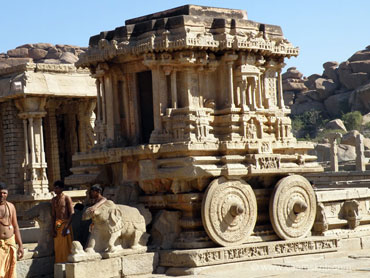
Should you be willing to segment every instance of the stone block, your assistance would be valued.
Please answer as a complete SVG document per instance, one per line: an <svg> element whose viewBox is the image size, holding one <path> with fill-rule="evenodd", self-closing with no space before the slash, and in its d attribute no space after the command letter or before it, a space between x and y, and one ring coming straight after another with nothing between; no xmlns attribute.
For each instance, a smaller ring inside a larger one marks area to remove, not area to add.
<svg viewBox="0 0 370 278"><path fill-rule="evenodd" d="M341 239L340 242L340 251L349 250L357 250L361 249L361 238L348 238L344 239Z"/></svg>
<svg viewBox="0 0 370 278"><path fill-rule="evenodd" d="M361 245L362 249L369 249L370 247L370 236L364 236L362 237L361 238Z"/></svg>
<svg viewBox="0 0 370 278"><path fill-rule="evenodd" d="M59 264L54 264L54 278L64 278L66 277L65 272L65 264L61 263L57 263Z"/></svg>
<svg viewBox="0 0 370 278"><path fill-rule="evenodd" d="M85 262L73 263L67 263L65 273L66 271L66 277L71 278L91 277L98 278L106 278L121 277L122 261L120 257L115 257L117 258L113 258L101 260L97 260Z"/></svg>
<svg viewBox="0 0 370 278"><path fill-rule="evenodd" d="M16 268L17 274L17 278L48 277L53 277L54 269L54 257L44 257L42 258L37 258L22 260L17 262Z"/></svg>
<svg viewBox="0 0 370 278"><path fill-rule="evenodd" d="M158 264L159 258L158 253L143 253L145 254L140 254L130 255L122 257L122 273L124 276L133 275L149 274L153 273L156 268Z"/></svg>

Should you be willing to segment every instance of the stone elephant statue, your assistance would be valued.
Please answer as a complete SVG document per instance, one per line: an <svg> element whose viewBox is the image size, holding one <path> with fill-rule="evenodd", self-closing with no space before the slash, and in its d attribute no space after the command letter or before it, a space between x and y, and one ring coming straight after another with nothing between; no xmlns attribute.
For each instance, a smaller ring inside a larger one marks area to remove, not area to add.
<svg viewBox="0 0 370 278"><path fill-rule="evenodd" d="M38 222L40 229L40 233L39 235L37 247L35 248L33 257L38 257L51 256L54 251L54 244L52 227L51 204L50 202L42 202L35 206L25 212L25 219L32 219Z"/></svg>
<svg viewBox="0 0 370 278"><path fill-rule="evenodd" d="M92 213L84 212L83 216L83 220L92 219L92 223L91 234L85 250L88 253L92 253L96 252L101 253L114 253L124 249L142 249L146 248L146 244L149 236L146 232L146 226L151 222L152 216L148 209L145 209L143 205L136 207L115 204L113 201L107 200L98 208Z"/></svg>

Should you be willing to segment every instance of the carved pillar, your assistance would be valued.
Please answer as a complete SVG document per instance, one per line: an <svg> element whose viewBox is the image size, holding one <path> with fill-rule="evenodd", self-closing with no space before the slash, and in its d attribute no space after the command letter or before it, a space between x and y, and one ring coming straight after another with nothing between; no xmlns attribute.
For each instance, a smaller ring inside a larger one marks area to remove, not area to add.
<svg viewBox="0 0 370 278"><path fill-rule="evenodd" d="M257 78L258 80L258 86L257 90L258 96L258 108L262 109L264 108L263 105L262 88L261 78L261 74L259 74Z"/></svg>
<svg viewBox="0 0 370 278"><path fill-rule="evenodd" d="M95 100L84 100L79 102L79 107L78 116L77 114L79 124L78 128L79 150L81 152L85 152L89 150L93 147L94 143L94 135L93 128L91 124L91 120L93 112L95 108L96 102Z"/></svg>
<svg viewBox="0 0 370 278"><path fill-rule="evenodd" d="M328 138L331 146L331 151L330 155L331 155L330 159L331 165L330 164L331 171L338 172L339 168L338 163L338 152L337 139L341 138L342 136L342 134L338 133L332 133L334 134L329 134Z"/></svg>
<svg viewBox="0 0 370 278"><path fill-rule="evenodd" d="M241 102L241 107L243 111L248 111L249 109L249 107L247 105L247 101L246 96L248 92L247 89L248 87L246 78L244 78L240 83Z"/></svg>
<svg viewBox="0 0 370 278"><path fill-rule="evenodd" d="M283 93L282 79L281 68L277 71L278 75L278 106L280 109L284 109L285 107Z"/></svg>
<svg viewBox="0 0 370 278"><path fill-rule="evenodd" d="M231 61L227 62L227 66L228 82L228 95L229 99L228 103L230 108L235 108L234 99L233 82L233 70L232 65L233 67L233 63L234 62Z"/></svg>
<svg viewBox="0 0 370 278"><path fill-rule="evenodd" d="M366 164L364 152L364 138L362 134L358 134L356 137L356 171L366 171Z"/></svg>
<svg viewBox="0 0 370 278"><path fill-rule="evenodd" d="M171 107L176 109L178 105L177 102L177 80L176 71L174 68L171 73L171 98L172 104L171 102Z"/></svg>
<svg viewBox="0 0 370 278"><path fill-rule="evenodd" d="M152 78L153 98L153 105L154 129L154 133L158 134L161 132L162 128L161 116L160 105L160 87L161 89L160 82L160 71L159 66L153 66L152 69Z"/></svg>
<svg viewBox="0 0 370 278"><path fill-rule="evenodd" d="M27 119L23 119L24 136L24 140L25 158L25 167L24 180L27 180L29 177L29 169L30 165L29 152L29 147L28 132Z"/></svg>
<svg viewBox="0 0 370 278"><path fill-rule="evenodd" d="M24 180L24 190L26 195L31 195L33 196L41 194L45 194L49 192L48 185L48 180L46 174L46 168L47 166L45 158L44 145L44 139L42 119L46 114L45 109L44 111L46 98L32 97L25 98L16 100L16 107L20 110L19 117L24 120L24 133L25 143L30 147L25 149L26 154L29 148L31 155L25 154L25 159L28 163L31 175Z"/></svg>
<svg viewBox="0 0 370 278"><path fill-rule="evenodd" d="M103 100L104 106L103 106L105 118L104 117L104 122L106 125L107 140L113 141L114 139L114 111L113 92L112 77L109 73L104 76L104 96Z"/></svg>

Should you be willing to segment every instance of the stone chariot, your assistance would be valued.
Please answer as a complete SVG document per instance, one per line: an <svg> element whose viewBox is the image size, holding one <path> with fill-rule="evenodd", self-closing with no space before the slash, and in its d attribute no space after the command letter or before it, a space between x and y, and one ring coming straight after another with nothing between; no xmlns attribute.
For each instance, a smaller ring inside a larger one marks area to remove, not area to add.
<svg viewBox="0 0 370 278"><path fill-rule="evenodd" d="M75 155L73 160L80 165L72 169L74 174L68 179L68 183L92 183L98 181L110 186L118 198L119 192L127 192L136 187L141 192L135 201L145 204L155 215L158 211L181 211L181 219L170 224L179 226L179 233L170 248L181 249L238 245L248 242L258 242L275 238L288 239L303 238L310 234L316 215L317 203L313 187L303 174L323 172L315 157L306 153L314 147L309 143L295 140L291 131L290 111L284 104L281 73L285 58L298 55L298 49L285 39L281 27L249 21L245 11L189 5L125 21L126 25L90 38L88 51L79 58L78 66L89 68L97 86L97 115L95 128L97 143L93 150Z"/></svg>

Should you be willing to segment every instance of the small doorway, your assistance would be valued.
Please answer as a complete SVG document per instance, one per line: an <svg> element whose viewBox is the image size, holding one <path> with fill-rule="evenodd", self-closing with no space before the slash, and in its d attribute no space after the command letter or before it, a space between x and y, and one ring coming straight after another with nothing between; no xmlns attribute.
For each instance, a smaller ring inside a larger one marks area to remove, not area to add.
<svg viewBox="0 0 370 278"><path fill-rule="evenodd" d="M152 76L151 71L141 72L137 73L137 78L139 93L139 97L140 109L139 109L141 125L141 143L147 144L149 142L151 134L154 128L153 115L153 101L152 80Z"/></svg>

